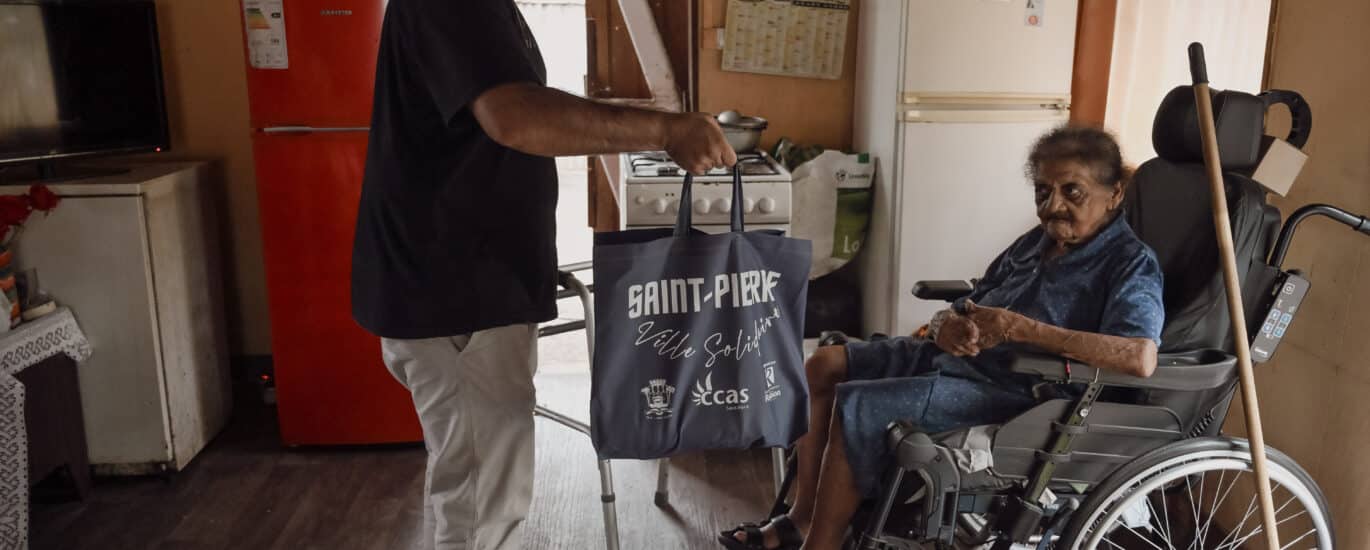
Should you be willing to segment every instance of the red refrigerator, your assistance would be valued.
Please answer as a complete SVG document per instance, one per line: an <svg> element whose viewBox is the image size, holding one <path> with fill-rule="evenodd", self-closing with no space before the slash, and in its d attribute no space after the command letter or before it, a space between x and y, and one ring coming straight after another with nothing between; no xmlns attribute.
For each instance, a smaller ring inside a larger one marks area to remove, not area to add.
<svg viewBox="0 0 1370 550"><path fill-rule="evenodd" d="M385 0L242 0L253 145L270 313L272 343L281 438L286 445L358 444L421 441L421 433L409 395L387 372L381 360L379 340L359 327L350 316L350 271L353 236L365 160L378 43L385 6Z"/></svg>

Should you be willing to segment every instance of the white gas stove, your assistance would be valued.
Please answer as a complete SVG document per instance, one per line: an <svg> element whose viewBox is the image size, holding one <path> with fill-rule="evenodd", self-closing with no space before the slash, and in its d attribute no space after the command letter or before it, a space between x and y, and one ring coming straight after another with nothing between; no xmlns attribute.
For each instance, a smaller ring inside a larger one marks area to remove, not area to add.
<svg viewBox="0 0 1370 550"><path fill-rule="evenodd" d="M663 152L641 152L622 155L620 190L620 222L625 229L674 226L680 205L679 196L685 173ZM738 154L744 186L743 212L746 229L776 229L788 231L791 218L791 173L765 153ZM729 169L716 169L695 178L692 193L693 227L711 233L727 232L732 208L732 175Z"/></svg>

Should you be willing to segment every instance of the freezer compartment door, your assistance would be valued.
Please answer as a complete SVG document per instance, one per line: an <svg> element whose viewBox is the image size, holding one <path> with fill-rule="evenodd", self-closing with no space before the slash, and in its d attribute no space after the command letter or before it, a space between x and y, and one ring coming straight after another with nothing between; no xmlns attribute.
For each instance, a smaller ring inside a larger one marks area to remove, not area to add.
<svg viewBox="0 0 1370 550"><path fill-rule="evenodd" d="M979 94L1070 96L1077 11L1077 0L976 0L970 1L910 0L907 15L903 92L908 93L932 93L956 95Z"/></svg>
<svg viewBox="0 0 1370 550"><path fill-rule="evenodd" d="M285 0L281 2L240 0L243 12L251 120L254 128L281 126L348 127L366 126L370 119L376 62L386 0ZM286 56L284 68L254 67L251 48L246 45L250 33L273 32L263 28L284 19L284 31L269 38L282 40Z"/></svg>
<svg viewBox="0 0 1370 550"><path fill-rule="evenodd" d="M903 161L897 203L898 220L894 237L897 262L892 303L896 304L895 334L909 334L947 304L914 299L910 291L918 280L970 279L982 277L991 261L1017 238L1037 224L1033 190L1023 170L1032 142L1055 125L1054 121L997 124L961 123L935 124L905 124L903 134Z"/></svg>
<svg viewBox="0 0 1370 550"><path fill-rule="evenodd" d="M254 142L278 404L282 440L289 445L356 444L422 440L410 395L390 376L382 362L379 340L352 321L350 298L350 276L354 231L362 182L367 136L364 132L256 134Z"/></svg>

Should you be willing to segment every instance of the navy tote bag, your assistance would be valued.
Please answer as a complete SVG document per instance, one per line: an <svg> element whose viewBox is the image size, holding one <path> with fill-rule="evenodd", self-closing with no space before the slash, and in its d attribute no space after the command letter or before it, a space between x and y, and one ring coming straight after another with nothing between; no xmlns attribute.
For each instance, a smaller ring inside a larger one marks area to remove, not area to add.
<svg viewBox="0 0 1370 550"><path fill-rule="evenodd" d="M733 170L731 232L712 235L691 228L691 176L684 177L676 227L596 234L593 256L595 325L591 409L591 436L599 457L649 459L697 450L788 446L807 431L808 401L802 353L802 335L811 253L810 241L787 238L779 231L744 231L742 207L744 191L739 170Z"/></svg>

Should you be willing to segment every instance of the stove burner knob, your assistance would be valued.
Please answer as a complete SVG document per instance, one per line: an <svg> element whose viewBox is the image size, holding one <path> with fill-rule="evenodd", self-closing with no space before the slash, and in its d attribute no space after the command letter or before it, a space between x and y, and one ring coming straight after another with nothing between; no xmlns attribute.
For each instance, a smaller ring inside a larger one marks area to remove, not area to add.
<svg viewBox="0 0 1370 550"><path fill-rule="evenodd" d="M694 212L702 215L707 214L711 211L711 202L707 199L696 199L693 203Z"/></svg>
<svg viewBox="0 0 1370 550"><path fill-rule="evenodd" d="M750 198L743 198L743 213L751 213L754 211L755 201Z"/></svg>
<svg viewBox="0 0 1370 550"><path fill-rule="evenodd" d="M773 198L767 197L763 197L758 202L757 206L760 212L767 214L773 213L776 209L776 202Z"/></svg>
<svg viewBox="0 0 1370 550"><path fill-rule="evenodd" d="M651 206L653 211L657 214L665 214L667 211L670 203L665 198L659 198L651 201Z"/></svg>
<svg viewBox="0 0 1370 550"><path fill-rule="evenodd" d="M732 204L730 199L722 198L715 201L715 207L719 212L724 213L731 213L732 208Z"/></svg>

